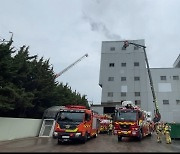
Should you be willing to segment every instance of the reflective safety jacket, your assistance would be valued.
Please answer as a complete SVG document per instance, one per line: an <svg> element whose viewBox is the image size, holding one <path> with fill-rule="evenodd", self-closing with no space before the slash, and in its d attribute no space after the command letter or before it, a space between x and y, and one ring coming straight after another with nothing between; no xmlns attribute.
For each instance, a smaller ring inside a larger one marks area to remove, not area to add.
<svg viewBox="0 0 180 154"><path fill-rule="evenodd" d="M158 133L162 133L163 131L163 126L160 124L158 124L156 128L156 132Z"/></svg>
<svg viewBox="0 0 180 154"><path fill-rule="evenodd" d="M172 131L171 130L171 125L170 127L167 123L167 125L165 125L164 129L164 133Z"/></svg>
<svg viewBox="0 0 180 154"><path fill-rule="evenodd" d="M113 128L113 126L110 122L109 126L109 130L112 130Z"/></svg>

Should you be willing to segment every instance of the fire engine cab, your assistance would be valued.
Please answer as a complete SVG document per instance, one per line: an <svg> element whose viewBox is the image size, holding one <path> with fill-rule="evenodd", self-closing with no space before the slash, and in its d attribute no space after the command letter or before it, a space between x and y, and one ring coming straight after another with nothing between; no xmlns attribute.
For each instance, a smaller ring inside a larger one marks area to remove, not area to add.
<svg viewBox="0 0 180 154"><path fill-rule="evenodd" d="M87 109L85 106L75 105L67 105L59 111L57 118L55 127L54 131L54 135L58 140L58 144L62 143L60 142L69 141L78 140L84 143L86 142L88 138L95 137L96 137L100 129L99 115L91 110Z"/></svg>
<svg viewBox="0 0 180 154"><path fill-rule="evenodd" d="M118 136L118 141L121 141L122 137L134 137L138 139L139 141L144 137L148 135L151 135L152 131L151 126L151 121L150 121L146 111L144 111L139 107L134 105L133 102L129 101L124 101L123 103L122 101L122 106L117 108L116 109L114 124L114 134Z"/></svg>

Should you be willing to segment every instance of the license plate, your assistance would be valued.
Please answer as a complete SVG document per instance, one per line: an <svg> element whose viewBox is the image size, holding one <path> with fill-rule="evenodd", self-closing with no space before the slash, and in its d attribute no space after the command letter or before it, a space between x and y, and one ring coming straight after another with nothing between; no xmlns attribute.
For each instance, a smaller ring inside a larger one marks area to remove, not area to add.
<svg viewBox="0 0 180 154"><path fill-rule="evenodd" d="M69 136L62 136L62 138L66 138L65 139L69 138Z"/></svg>
<svg viewBox="0 0 180 154"><path fill-rule="evenodd" d="M122 133L127 134L127 131L121 131Z"/></svg>

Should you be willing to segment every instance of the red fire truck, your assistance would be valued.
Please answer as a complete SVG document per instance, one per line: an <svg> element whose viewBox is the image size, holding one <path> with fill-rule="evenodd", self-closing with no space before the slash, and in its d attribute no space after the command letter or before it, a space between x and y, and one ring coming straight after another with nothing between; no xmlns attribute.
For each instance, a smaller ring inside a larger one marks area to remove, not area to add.
<svg viewBox="0 0 180 154"><path fill-rule="evenodd" d="M99 132L100 128L100 126L99 115L91 110L86 108L85 106L73 105L68 105L61 109L60 110L58 114L56 123L54 131L54 135L58 140L58 144L62 143L60 142L69 141L78 140L84 143L86 142L88 138L95 137L96 137Z"/></svg>
<svg viewBox="0 0 180 154"><path fill-rule="evenodd" d="M114 128L114 134L118 136L118 141L121 141L122 137L136 137L139 141L144 137L151 134L153 130L152 131L151 121L149 120L149 116L147 116L147 113L149 112L143 111L140 107L133 105L134 104L130 101L124 101L123 103L122 101L122 106L117 108L116 111L115 115Z"/></svg>
<svg viewBox="0 0 180 154"><path fill-rule="evenodd" d="M100 133L108 133L109 125L112 119L112 117L106 114L102 115L99 116L100 122Z"/></svg>

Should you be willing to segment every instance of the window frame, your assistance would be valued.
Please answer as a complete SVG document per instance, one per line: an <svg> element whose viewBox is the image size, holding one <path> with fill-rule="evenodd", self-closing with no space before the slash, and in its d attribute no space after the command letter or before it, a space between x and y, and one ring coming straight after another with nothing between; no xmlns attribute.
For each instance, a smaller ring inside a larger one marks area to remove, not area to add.
<svg viewBox="0 0 180 154"><path fill-rule="evenodd" d="M140 77L139 76L135 76L134 79L134 81L140 81Z"/></svg>
<svg viewBox="0 0 180 154"><path fill-rule="evenodd" d="M163 81L168 79L165 77L167 76L160 76L160 80L164 80Z"/></svg>
<svg viewBox="0 0 180 154"><path fill-rule="evenodd" d="M140 63L138 62L134 62L134 66L137 67L141 66L140 65Z"/></svg>
<svg viewBox="0 0 180 154"><path fill-rule="evenodd" d="M126 67L126 63L121 63L121 67ZM124 64L125 64L125 65L124 66Z"/></svg>
<svg viewBox="0 0 180 154"><path fill-rule="evenodd" d="M121 92L121 97L126 97L126 93L128 92Z"/></svg>
<svg viewBox="0 0 180 154"><path fill-rule="evenodd" d="M115 51L115 47L110 47L110 51Z"/></svg>
<svg viewBox="0 0 180 154"><path fill-rule="evenodd" d="M180 100L176 100L176 105L180 105Z"/></svg>
<svg viewBox="0 0 180 154"><path fill-rule="evenodd" d="M115 63L109 63L109 67L115 67Z"/></svg>
<svg viewBox="0 0 180 154"><path fill-rule="evenodd" d="M141 97L140 92L134 92L134 96L136 97L140 97L140 95Z"/></svg>
<svg viewBox="0 0 180 154"><path fill-rule="evenodd" d="M126 77L121 77L121 81L126 81Z"/></svg>
<svg viewBox="0 0 180 154"><path fill-rule="evenodd" d="M141 100L135 100L135 105L141 106Z"/></svg>
<svg viewBox="0 0 180 154"><path fill-rule="evenodd" d="M107 96L109 97L113 97L113 92L108 92Z"/></svg>
<svg viewBox="0 0 180 154"><path fill-rule="evenodd" d="M108 77L108 81L114 81L114 77Z"/></svg>
<svg viewBox="0 0 180 154"><path fill-rule="evenodd" d="M175 76L173 76L173 80L179 80L179 76L177 75Z"/></svg>
<svg viewBox="0 0 180 154"><path fill-rule="evenodd" d="M169 105L169 100L163 100L163 105Z"/></svg>

